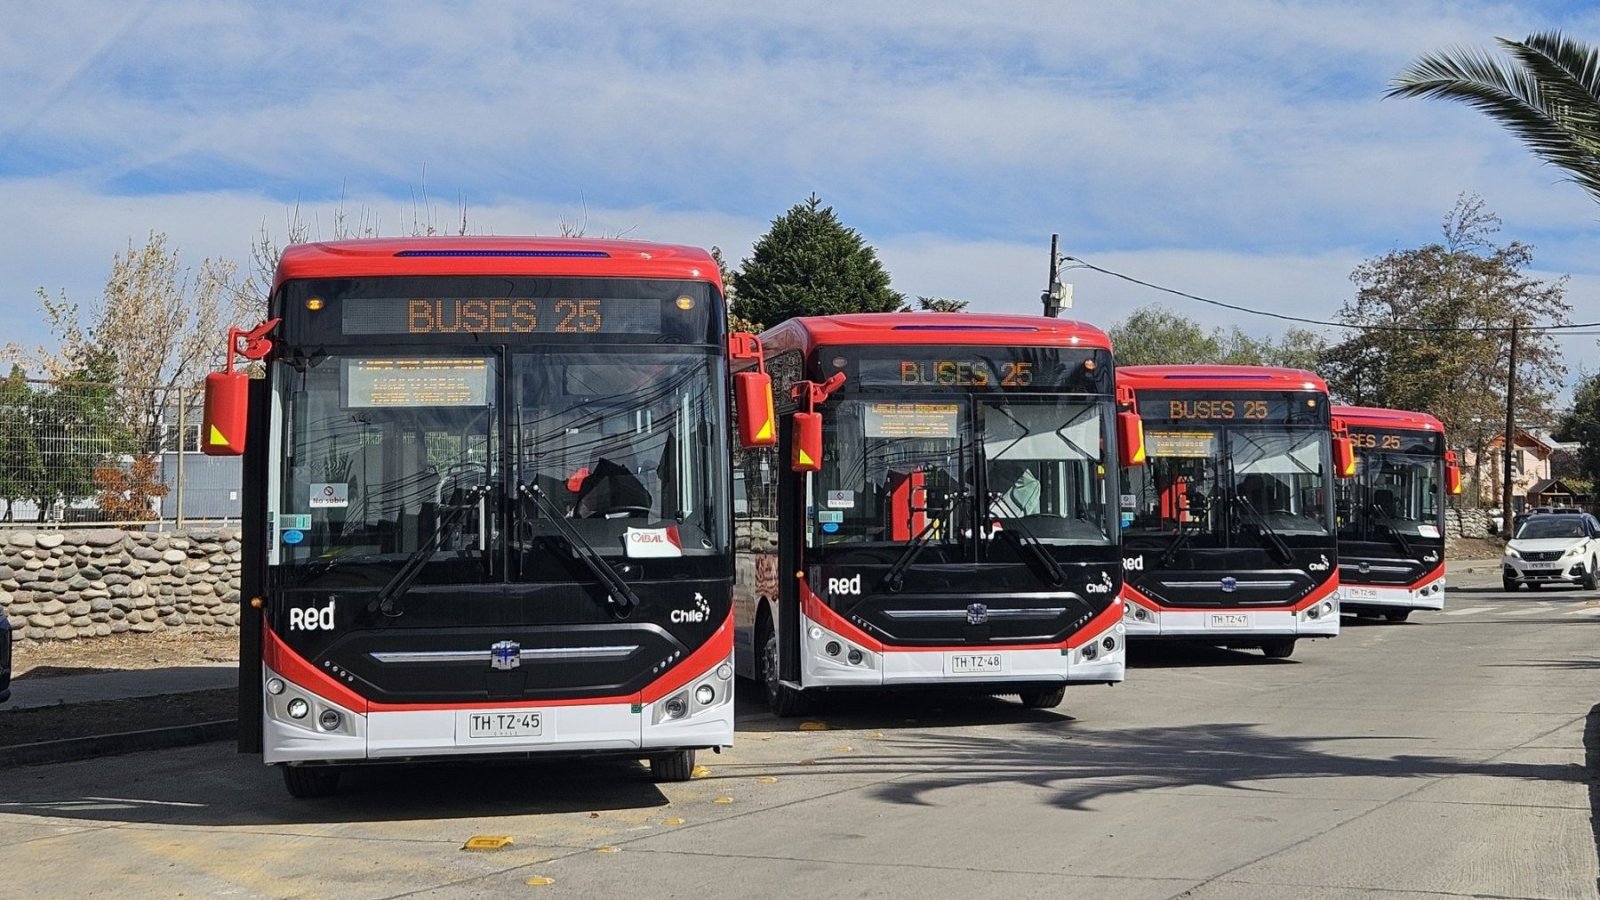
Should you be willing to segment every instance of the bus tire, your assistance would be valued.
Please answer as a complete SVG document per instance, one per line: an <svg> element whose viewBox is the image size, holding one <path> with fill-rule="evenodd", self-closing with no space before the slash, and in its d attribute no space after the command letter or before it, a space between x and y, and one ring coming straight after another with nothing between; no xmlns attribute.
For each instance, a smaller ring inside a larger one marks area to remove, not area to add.
<svg viewBox="0 0 1600 900"><path fill-rule="evenodd" d="M329 797L336 793L342 772L337 768L316 766L281 765L282 773L285 786L291 796L298 799L312 799Z"/></svg>
<svg viewBox="0 0 1600 900"><path fill-rule="evenodd" d="M1058 685L1054 687L1042 687L1020 691L1018 695L1023 707L1030 709L1053 709L1061 704L1065 700L1066 685Z"/></svg>
<svg viewBox="0 0 1600 900"><path fill-rule="evenodd" d="M1263 641L1260 646L1265 657L1272 659L1286 659L1292 656L1295 648L1296 640L1291 638L1267 641Z"/></svg>
<svg viewBox="0 0 1600 900"><path fill-rule="evenodd" d="M657 783L667 783L684 782L691 779L695 763L696 753L692 748L650 757L649 763L652 780Z"/></svg>
<svg viewBox="0 0 1600 900"><path fill-rule="evenodd" d="M768 707L773 714L781 718L789 718L804 715L809 706L808 699L801 692L781 683L779 663L779 644L776 630L769 626L765 633L762 655L761 676Z"/></svg>
<svg viewBox="0 0 1600 900"><path fill-rule="evenodd" d="M1384 618L1389 622L1394 623L1405 622L1412 611L1408 609L1392 610L1384 612Z"/></svg>

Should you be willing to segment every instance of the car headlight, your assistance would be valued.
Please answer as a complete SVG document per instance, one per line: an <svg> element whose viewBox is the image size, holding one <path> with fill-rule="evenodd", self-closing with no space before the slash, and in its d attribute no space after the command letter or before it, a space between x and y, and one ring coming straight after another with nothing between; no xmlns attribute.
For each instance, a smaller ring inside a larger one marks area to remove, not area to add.
<svg viewBox="0 0 1600 900"><path fill-rule="evenodd" d="M1504 552L1504 557L1508 559L1520 559L1520 555L1517 550L1508 547Z"/></svg>
<svg viewBox="0 0 1600 900"><path fill-rule="evenodd" d="M1580 554L1583 548L1581 546L1575 545L1566 549L1564 556L1572 556Z"/></svg>

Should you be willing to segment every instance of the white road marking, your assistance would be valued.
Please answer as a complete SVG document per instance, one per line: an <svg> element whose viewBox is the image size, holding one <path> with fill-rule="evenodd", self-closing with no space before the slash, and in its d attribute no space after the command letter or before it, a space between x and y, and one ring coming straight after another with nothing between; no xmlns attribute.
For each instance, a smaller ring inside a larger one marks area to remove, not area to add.
<svg viewBox="0 0 1600 900"><path fill-rule="evenodd" d="M1453 616L1467 615L1475 613L1488 611L1496 609L1495 607L1471 607L1462 609L1447 611L1443 614Z"/></svg>
<svg viewBox="0 0 1600 900"><path fill-rule="evenodd" d="M1565 611L1564 615L1589 615L1591 616L1600 615L1600 606L1584 606L1576 609Z"/></svg>
<svg viewBox="0 0 1600 900"><path fill-rule="evenodd" d="M1501 616L1519 616L1550 611L1548 607L1538 606L1540 607L1529 607L1513 609L1500 613Z"/></svg>

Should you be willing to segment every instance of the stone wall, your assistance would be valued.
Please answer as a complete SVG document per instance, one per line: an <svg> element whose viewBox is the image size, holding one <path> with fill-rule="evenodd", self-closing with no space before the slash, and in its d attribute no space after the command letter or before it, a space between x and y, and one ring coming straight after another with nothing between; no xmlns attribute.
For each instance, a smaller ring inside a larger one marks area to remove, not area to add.
<svg viewBox="0 0 1600 900"><path fill-rule="evenodd" d="M1482 538L1490 536L1491 518L1487 510L1480 508L1464 508L1448 507L1445 514L1446 522L1447 540L1451 538Z"/></svg>
<svg viewBox="0 0 1600 900"><path fill-rule="evenodd" d="M227 630L236 626L239 606L240 542L236 530L209 530L157 533L101 529L84 531L26 530L0 531L0 607L9 616L17 642L100 637L128 632Z"/></svg>

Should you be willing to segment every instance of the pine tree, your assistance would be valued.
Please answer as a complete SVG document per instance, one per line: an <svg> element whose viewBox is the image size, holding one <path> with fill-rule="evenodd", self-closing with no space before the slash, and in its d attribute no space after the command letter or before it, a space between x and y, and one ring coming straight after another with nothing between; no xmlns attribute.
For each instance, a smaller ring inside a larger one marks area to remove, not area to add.
<svg viewBox="0 0 1600 900"><path fill-rule="evenodd" d="M752 256L742 262L741 270L733 275L738 316L767 328L794 316L904 310L905 296L891 289L889 274L858 232L843 225L830 207L823 207L815 194L773 221L770 231L754 245Z"/></svg>

